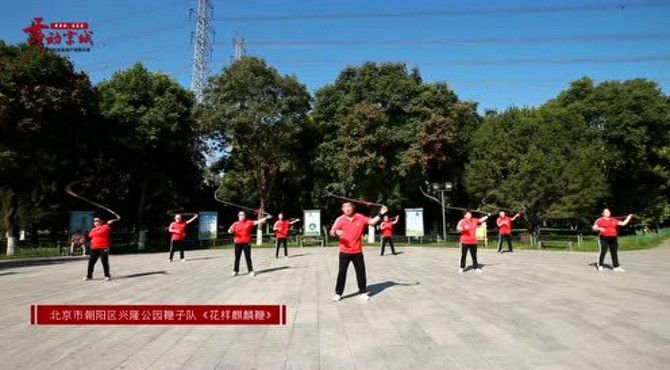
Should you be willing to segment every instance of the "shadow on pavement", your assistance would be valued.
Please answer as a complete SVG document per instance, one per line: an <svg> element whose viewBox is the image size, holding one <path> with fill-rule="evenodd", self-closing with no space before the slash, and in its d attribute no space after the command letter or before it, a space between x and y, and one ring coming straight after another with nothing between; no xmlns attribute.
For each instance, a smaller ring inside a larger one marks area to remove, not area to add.
<svg viewBox="0 0 670 370"><path fill-rule="evenodd" d="M399 283L392 281L384 281L386 282L372 284L368 285L368 292L371 297L379 294L385 290L397 286L413 286L420 285L420 282ZM343 296L342 299L354 297L359 295L358 291L357 293L353 293Z"/></svg>
<svg viewBox="0 0 670 370"><path fill-rule="evenodd" d="M399 255L404 253L405 252L399 251L395 253L395 255ZM393 255L392 253L386 252L385 253L383 256L389 255Z"/></svg>
<svg viewBox="0 0 670 370"><path fill-rule="evenodd" d="M613 270L613 266L608 264L602 264L602 267L605 268L612 270ZM597 268L597 262L592 262L587 265L595 268Z"/></svg>
<svg viewBox="0 0 670 370"><path fill-rule="evenodd" d="M162 270L160 271L155 271L138 273L127 275L116 277L116 279L125 279L141 277L155 275L166 275L167 273L166 271Z"/></svg>
<svg viewBox="0 0 670 370"><path fill-rule="evenodd" d="M187 258L187 262L189 261L204 260L217 259L222 257L217 257L213 256L211 257L203 257Z"/></svg>
<svg viewBox="0 0 670 370"><path fill-rule="evenodd" d="M14 260L8 260L0 261L0 270L5 269L17 267L28 267L35 266L52 265L56 265L70 262L74 262L88 260L88 256L73 256L71 257L49 258L28 259Z"/></svg>
<svg viewBox="0 0 670 370"><path fill-rule="evenodd" d="M280 267L270 268L267 269L256 271L256 274L263 274L278 271L287 269L291 268L288 266L284 266Z"/></svg>

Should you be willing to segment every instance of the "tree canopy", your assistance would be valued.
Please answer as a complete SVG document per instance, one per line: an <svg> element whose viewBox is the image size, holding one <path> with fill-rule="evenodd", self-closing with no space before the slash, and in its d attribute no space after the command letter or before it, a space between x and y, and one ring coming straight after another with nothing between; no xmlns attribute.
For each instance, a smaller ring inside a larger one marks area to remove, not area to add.
<svg viewBox="0 0 670 370"><path fill-rule="evenodd" d="M425 207L429 218L437 219L437 209L418 190L432 183L452 182L455 188L449 199L453 205L494 211L498 206L523 211L530 231L549 220L565 220L586 226L605 205L618 214L637 213L646 222L664 222L670 215L670 98L652 81L640 79L596 82L588 78L579 79L541 106L480 113L476 102L462 100L447 82L424 82L418 69L399 63L369 63L344 68L333 82L321 87L312 95L296 76L285 76L261 59L247 56L227 66L209 80L203 103L195 105L192 93L166 74L151 71L139 63L94 86L85 73L76 71L70 60L46 49L42 54L29 46L0 44L0 211L4 221L1 227L8 237L8 253L13 252L19 227L36 236L38 230L50 230L55 236L67 222L67 212L81 206L75 200L66 198L62 188L77 179L84 193L124 214L124 227L137 231L165 226L167 209L216 209L211 193L218 188L218 196L236 203L257 206L272 213L282 211L295 218L304 209L324 208L325 222L339 212L338 201L322 197L326 185L340 194L388 204L396 214L409 207Z"/></svg>

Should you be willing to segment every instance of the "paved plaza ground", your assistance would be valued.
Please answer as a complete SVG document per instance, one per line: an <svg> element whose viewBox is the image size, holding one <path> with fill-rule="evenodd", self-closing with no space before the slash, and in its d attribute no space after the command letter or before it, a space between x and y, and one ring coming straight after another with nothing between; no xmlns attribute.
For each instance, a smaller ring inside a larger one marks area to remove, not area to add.
<svg viewBox="0 0 670 370"><path fill-rule="evenodd" d="M290 250L291 258L276 260L272 249L252 250L257 277L248 277L243 266L241 276L232 277L232 250L204 250L187 252L188 262L167 264L167 254L111 255L112 282L103 282L101 264L96 265L95 281L83 282L87 260L65 260L25 265L0 262L0 369L364 369L670 369L670 244L651 250L624 252L619 255L626 273L597 272L593 266L595 253L557 252L526 250L501 255L492 250L479 250L480 262L485 265L482 275L471 271L457 275L458 250L449 248L400 248L402 254L379 256L379 247L366 247L366 262L372 299L366 303L354 296L332 303L337 267L336 248L307 248ZM287 304L289 325L268 327L184 326L30 326L30 305L38 303L227 304ZM345 295L356 292L355 276L351 265Z"/></svg>

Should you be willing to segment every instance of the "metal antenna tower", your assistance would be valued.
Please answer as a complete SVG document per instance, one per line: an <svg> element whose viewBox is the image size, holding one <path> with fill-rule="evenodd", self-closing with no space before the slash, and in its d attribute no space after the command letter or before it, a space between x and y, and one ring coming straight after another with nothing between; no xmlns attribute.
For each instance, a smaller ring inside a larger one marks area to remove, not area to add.
<svg viewBox="0 0 670 370"><path fill-rule="evenodd" d="M204 90L210 71L210 65L212 57L215 33L211 25L213 14L213 0L197 0L197 10L190 8L190 15L191 21L195 15L195 32L191 34L191 41L194 46L194 55L191 76L191 90L195 93L196 103L202 103L204 96Z"/></svg>
<svg viewBox="0 0 670 370"><path fill-rule="evenodd" d="M240 35L236 32L236 34L233 40L234 54L232 58L233 62L237 61L245 57L246 55L245 39L244 36Z"/></svg>

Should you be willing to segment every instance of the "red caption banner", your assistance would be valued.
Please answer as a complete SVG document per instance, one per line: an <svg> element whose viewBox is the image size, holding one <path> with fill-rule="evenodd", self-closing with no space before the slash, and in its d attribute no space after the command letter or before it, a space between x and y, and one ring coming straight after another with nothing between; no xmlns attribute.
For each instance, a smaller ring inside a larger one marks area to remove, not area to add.
<svg viewBox="0 0 670 370"><path fill-rule="evenodd" d="M286 305L31 305L31 325L286 325L287 311Z"/></svg>

